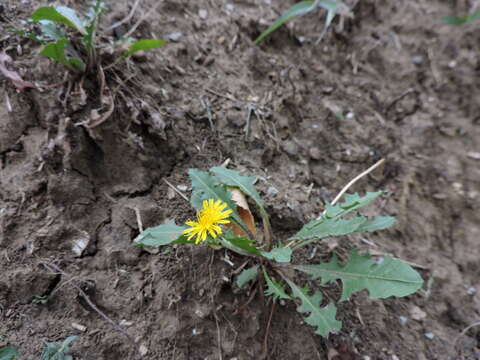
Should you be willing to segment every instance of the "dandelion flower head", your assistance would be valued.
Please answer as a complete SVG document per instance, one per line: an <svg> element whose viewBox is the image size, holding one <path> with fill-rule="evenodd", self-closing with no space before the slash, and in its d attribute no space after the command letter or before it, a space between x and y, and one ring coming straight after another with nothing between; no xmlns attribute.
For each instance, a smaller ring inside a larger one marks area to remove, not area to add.
<svg viewBox="0 0 480 360"><path fill-rule="evenodd" d="M204 200L202 204L202 208L198 214L196 221L187 221L186 225L190 226L182 232L187 235L189 240L196 236L195 243L197 244L206 240L208 234L213 238L215 238L220 234L222 234L222 230L219 224L227 224L231 222L228 219L233 210L229 209L225 210L228 205L220 200L215 201L212 199Z"/></svg>

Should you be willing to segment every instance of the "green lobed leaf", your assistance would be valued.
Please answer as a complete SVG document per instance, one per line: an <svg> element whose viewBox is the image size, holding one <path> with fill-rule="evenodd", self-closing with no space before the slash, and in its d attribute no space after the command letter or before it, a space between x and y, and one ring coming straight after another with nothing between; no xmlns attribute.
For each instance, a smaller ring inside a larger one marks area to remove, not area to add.
<svg viewBox="0 0 480 360"><path fill-rule="evenodd" d="M227 169L223 167L213 167L209 170L211 170L221 182L229 186L240 188L239 189L253 200L254 200L260 211L262 217L264 228L265 233L268 234L270 233L270 223L269 216L264 206L264 203L254 186L256 179L255 177L244 176L240 175L237 171Z"/></svg>
<svg viewBox="0 0 480 360"><path fill-rule="evenodd" d="M40 25L40 31L42 34L41 41L44 37L49 39L58 40L65 38L67 36L65 32L53 22L48 20L41 20L39 21Z"/></svg>
<svg viewBox="0 0 480 360"><path fill-rule="evenodd" d="M349 219L338 219L314 220L304 225L300 231L290 238L290 240L303 240L296 248L326 237L346 235L354 232L363 224L367 221L367 218L359 216Z"/></svg>
<svg viewBox="0 0 480 360"><path fill-rule="evenodd" d="M292 249L291 248L281 247L277 247L272 249L272 250L268 252L262 251L261 254L264 257L271 260L275 260L276 262L283 263L287 263L291 262Z"/></svg>
<svg viewBox="0 0 480 360"><path fill-rule="evenodd" d="M376 216L371 219L372 220L367 220L356 229L355 232L371 232L380 230L385 229L394 225L396 221L397 220L393 217L389 216Z"/></svg>
<svg viewBox="0 0 480 360"><path fill-rule="evenodd" d="M298 298L302 301L301 305L296 308L299 313L310 314L304 318L306 323L317 328L315 333L327 338L330 331L340 331L342 325L341 321L336 320L336 308L332 303L323 308L320 307L323 299L322 294L318 291L313 294L313 296L308 295L308 290L300 289L295 283L288 279L285 279L292 290L292 295Z"/></svg>
<svg viewBox="0 0 480 360"><path fill-rule="evenodd" d="M241 218L236 210L236 205L231 199L231 194L224 186L218 185L218 179L206 172L195 169L189 169L189 176L192 182L193 192L191 198L191 203L194 208L201 211L203 205L203 201L211 199L220 200L227 203L229 209L233 210L232 217L236 223L240 225L244 228L245 226Z"/></svg>
<svg viewBox="0 0 480 360"><path fill-rule="evenodd" d="M392 296L402 297L413 293L422 287L423 281L420 275L409 265L398 259L390 257L383 257L380 262L374 262L369 255L362 256L358 254L356 250L353 250L349 261L343 268L338 262L337 258L334 256L331 262L318 265L300 265L294 266L295 269L311 275L313 279L321 278L323 284L333 281L341 280L343 284L343 289L341 301L348 300L353 293L361 290L368 289L370 299L385 298Z"/></svg>
<svg viewBox="0 0 480 360"><path fill-rule="evenodd" d="M358 216L347 219L342 219L342 217L368 204L382 193L382 191L377 192L370 192L361 198L358 194L346 194L344 202L333 205L327 204L324 212L319 219L313 220L303 226L301 230L291 237L289 240L301 240L294 248L295 249L317 240L331 236L336 236L347 235L352 233L365 231L370 232L386 228L394 224L395 220L393 217L375 217L371 220L362 216Z"/></svg>
<svg viewBox="0 0 480 360"><path fill-rule="evenodd" d="M83 25L83 22L79 19L74 10L64 6L55 7L42 7L37 9L30 17L33 21L47 20L62 24L77 30L83 35L85 35L86 31Z"/></svg>
<svg viewBox="0 0 480 360"><path fill-rule="evenodd" d="M340 217L365 206L369 204L373 200L379 196L384 192L382 191L375 192L367 192L365 196L361 197L358 193L350 194L345 194L345 198L344 202L340 202L335 205L327 204L325 208L325 213L321 216L324 218L331 218Z"/></svg>
<svg viewBox="0 0 480 360"><path fill-rule="evenodd" d="M244 269L238 276L236 280L236 282L237 286L241 288L248 282L253 280L257 277L258 273L258 265L247 269Z"/></svg>
<svg viewBox="0 0 480 360"><path fill-rule="evenodd" d="M134 241L134 245L139 246L163 246L178 243L194 243L196 239L187 240L186 236L182 236L183 230L187 229L187 226L177 226L173 220L172 221L155 227L148 228L138 235Z"/></svg>
<svg viewBox="0 0 480 360"><path fill-rule="evenodd" d="M285 291L285 285L282 284L270 278L265 270L263 270L264 277L266 281L266 287L265 294L268 296L272 296L273 301L275 301L279 299L292 299Z"/></svg>
<svg viewBox="0 0 480 360"><path fill-rule="evenodd" d="M39 54L39 55L48 57L64 65L69 69L83 72L85 69L85 65L81 59L74 57L67 57L66 53L66 49L71 47L71 46L67 39L60 39L55 42L47 43Z"/></svg>
<svg viewBox="0 0 480 360"><path fill-rule="evenodd" d="M138 51L146 51L150 50L164 46L167 42L165 40L149 39L143 39L135 42L130 45L127 51L124 52L122 56L127 57Z"/></svg>
<svg viewBox="0 0 480 360"><path fill-rule="evenodd" d="M466 24L477 19L478 18L480 18L480 10L478 10L470 14L463 16L449 16L442 18L442 22L452 25L461 25Z"/></svg>
<svg viewBox="0 0 480 360"><path fill-rule="evenodd" d="M262 40L284 24L293 18L303 15L315 9L316 8L315 4L315 0L306 0L298 3L294 5L288 10L284 13L269 27L263 32L260 35L254 42L255 44L259 44Z"/></svg>
<svg viewBox="0 0 480 360"><path fill-rule="evenodd" d="M213 167L210 169L221 182L229 186L237 187L245 194L255 201L255 202L260 209L264 210L264 203L259 194L253 185L256 181L256 177L252 176L243 176L239 174L239 172L221 167Z"/></svg>
<svg viewBox="0 0 480 360"><path fill-rule="evenodd" d="M50 343L46 342L45 347L42 352L41 356L41 360L72 360L73 358L72 356L67 354L70 352L70 345L78 336L70 336L65 339L62 343Z"/></svg>
<svg viewBox="0 0 480 360"><path fill-rule="evenodd" d="M18 359L20 355L19 354L16 348L12 346L4 346L0 348L0 360L14 360Z"/></svg>

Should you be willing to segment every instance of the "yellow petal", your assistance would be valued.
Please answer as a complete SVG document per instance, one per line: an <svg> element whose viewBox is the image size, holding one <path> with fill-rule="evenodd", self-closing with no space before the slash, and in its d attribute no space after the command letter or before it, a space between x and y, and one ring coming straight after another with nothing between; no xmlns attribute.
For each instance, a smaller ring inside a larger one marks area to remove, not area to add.
<svg viewBox="0 0 480 360"><path fill-rule="evenodd" d="M219 220L215 222L218 222L216 223L227 224L231 222L228 220Z"/></svg>

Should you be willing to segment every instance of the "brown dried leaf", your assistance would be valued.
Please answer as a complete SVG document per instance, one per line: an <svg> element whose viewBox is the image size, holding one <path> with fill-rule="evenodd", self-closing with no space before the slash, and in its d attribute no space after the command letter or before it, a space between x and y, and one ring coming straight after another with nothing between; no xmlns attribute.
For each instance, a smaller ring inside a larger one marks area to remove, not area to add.
<svg viewBox="0 0 480 360"><path fill-rule="evenodd" d="M37 86L31 82L24 81L19 74L15 71L8 70L6 66L7 63L12 63L12 60L10 56L3 51L0 55L0 72L6 77L12 81L15 87L16 87L21 91L23 91L27 88L37 88Z"/></svg>
<svg viewBox="0 0 480 360"><path fill-rule="evenodd" d="M232 200L236 203L237 207L237 211L243 221L252 234L256 237L257 231L254 219L252 214L249 208L245 195L238 188L232 187L228 187L231 192L232 196ZM233 223L229 223L228 227L232 228L235 235L238 236L247 236L243 230L237 225Z"/></svg>

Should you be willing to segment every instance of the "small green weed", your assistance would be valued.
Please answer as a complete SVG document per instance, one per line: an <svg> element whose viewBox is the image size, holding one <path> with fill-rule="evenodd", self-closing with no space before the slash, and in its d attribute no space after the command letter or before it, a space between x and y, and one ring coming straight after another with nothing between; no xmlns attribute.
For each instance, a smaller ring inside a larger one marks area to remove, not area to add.
<svg viewBox="0 0 480 360"><path fill-rule="evenodd" d="M111 44L105 43L99 43L97 33L99 20L105 8L104 2L100 0L94 0L89 6L84 16L80 16L72 9L64 6L50 7L52 6L38 8L30 17L30 22L37 25L39 33L21 30L17 30L13 32L45 44L39 55L48 57L54 61L60 63L73 72L84 73L99 62L97 49ZM154 49L165 45L165 40L145 39L136 41L130 38L118 40L117 45L127 42L129 46L119 56L115 63L128 57L136 52Z"/></svg>
<svg viewBox="0 0 480 360"><path fill-rule="evenodd" d="M475 20L480 17L480 10L476 10L478 11L475 11L470 14L463 16L449 16L442 18L442 21L447 24L454 25L461 25L469 23Z"/></svg>
<svg viewBox="0 0 480 360"><path fill-rule="evenodd" d="M51 343L45 342L45 346L41 355L41 360L73 360L72 356L68 354L70 351L70 345L78 336L69 336L61 343Z"/></svg>
<svg viewBox="0 0 480 360"><path fill-rule="evenodd" d="M161 246L179 244L198 244L203 242L215 248L225 248L251 259L251 266L243 270L235 280L239 288L263 275L266 285L265 294L277 299L292 300L297 304L297 310L305 316L304 321L315 328L315 333L326 337L331 331L340 331L342 323L336 319L336 304L320 290L315 289L315 282L320 279L322 285L341 281L343 285L339 302L348 300L353 293L366 289L371 299L386 298L392 296L402 297L413 293L421 288L423 281L419 274L406 263L396 258L385 256L374 260L368 255L360 255L355 249L351 252L349 262L342 266L334 254L330 262L315 264L292 264L292 254L301 248L328 237L381 230L393 226L395 218L387 216L376 216L369 218L355 213L381 195L382 191L370 192L363 196L356 194L346 194L344 202L327 204L322 215L306 224L295 234L285 241L273 238L268 214L263 201L253 185L256 179L222 167L213 167L207 172L194 169L188 170L192 185L191 205L198 211L196 220L177 225L174 221L144 230L134 241L136 246ZM237 196L238 192L249 198L256 204L263 221L263 241L256 235L256 229L244 214L245 206L241 206ZM295 271L307 274L309 286L299 286L294 280L293 275Z"/></svg>
<svg viewBox="0 0 480 360"><path fill-rule="evenodd" d="M19 358L19 354L16 348L12 346L5 346L0 348L0 360L15 360Z"/></svg>
<svg viewBox="0 0 480 360"><path fill-rule="evenodd" d="M78 336L69 336L61 343L52 343L44 342L44 348L41 355L40 360L73 360L73 356L69 355L70 349L70 345ZM0 348L0 360L16 360L20 359L20 354L14 346L5 346Z"/></svg>
<svg viewBox="0 0 480 360"><path fill-rule="evenodd" d="M317 43L320 42L337 14L347 15L351 16L349 8L345 4L338 0L305 0L298 3L293 6L279 17L268 29L261 33L259 37L255 40L255 44L258 44L262 41L269 35L290 20L301 16L320 8L326 9L327 13L324 29L318 38Z"/></svg>

